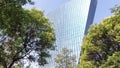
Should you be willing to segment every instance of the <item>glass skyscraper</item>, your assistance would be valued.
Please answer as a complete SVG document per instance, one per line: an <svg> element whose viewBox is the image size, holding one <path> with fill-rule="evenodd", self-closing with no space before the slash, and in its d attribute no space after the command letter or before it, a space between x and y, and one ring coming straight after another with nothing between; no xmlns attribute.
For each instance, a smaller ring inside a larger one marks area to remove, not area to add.
<svg viewBox="0 0 120 68"><path fill-rule="evenodd" d="M61 52L62 48L67 48L72 50L72 53L76 55L76 58L77 62L75 63L78 63L80 54L80 46L81 46L84 35L86 34L89 27L93 22L95 11L97 3L97 0L70 0L70 1L66 3L60 7L53 11L49 13L48 13L47 17L53 22L53 25L55 29L56 39L56 47L57 45L56 49L58 50L54 51L51 51L52 57L52 59L49 59L49 64L45 66L49 66L49 68L55 68L54 59L58 53L59 54Z"/></svg>

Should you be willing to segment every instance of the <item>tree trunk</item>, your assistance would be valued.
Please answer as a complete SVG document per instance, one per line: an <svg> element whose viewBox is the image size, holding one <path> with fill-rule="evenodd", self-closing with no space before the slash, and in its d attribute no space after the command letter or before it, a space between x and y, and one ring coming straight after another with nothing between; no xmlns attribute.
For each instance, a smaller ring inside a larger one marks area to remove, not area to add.
<svg viewBox="0 0 120 68"><path fill-rule="evenodd" d="M3 68L7 68L7 65L3 65Z"/></svg>
<svg viewBox="0 0 120 68"><path fill-rule="evenodd" d="M12 63L8 66L8 68L12 68L13 65L15 61L13 59Z"/></svg>
<svg viewBox="0 0 120 68"><path fill-rule="evenodd" d="M7 68L7 66L3 66L3 68Z"/></svg>

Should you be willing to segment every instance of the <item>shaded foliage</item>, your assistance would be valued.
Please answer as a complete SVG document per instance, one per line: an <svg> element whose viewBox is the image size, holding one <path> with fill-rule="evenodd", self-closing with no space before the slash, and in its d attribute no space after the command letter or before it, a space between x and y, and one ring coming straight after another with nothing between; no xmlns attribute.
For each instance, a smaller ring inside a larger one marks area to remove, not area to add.
<svg viewBox="0 0 120 68"><path fill-rule="evenodd" d="M110 64L108 63L112 63L112 65L116 65L115 67L111 67L114 68L119 68L120 65L115 64L118 62L119 62L120 55L118 54L120 51L120 14L116 15L114 15L110 17L105 19L97 25L95 25L91 26L89 30L87 35L84 37L84 41L82 47L81 57L80 62L80 68L105 68L104 66L108 67L108 68L112 68L110 67ZM119 56L114 56L117 54ZM110 57L111 56L113 57Z"/></svg>
<svg viewBox="0 0 120 68"><path fill-rule="evenodd" d="M112 56L108 56L107 63L106 61L103 65L102 64L100 68L120 68L120 52L115 52L115 54L114 52Z"/></svg>
<svg viewBox="0 0 120 68"><path fill-rule="evenodd" d="M115 5L112 9L111 7L111 12L115 14L120 14L120 6L119 5Z"/></svg>
<svg viewBox="0 0 120 68"><path fill-rule="evenodd" d="M23 60L26 60L30 62L36 62L36 61L40 64L38 65L43 65L47 63L46 59L44 58L49 57L50 57L49 51L47 50L52 50L54 49L54 45L53 44L55 40L54 30L48 19L45 17L42 11L34 9L30 10L26 10L22 8L22 5L25 5L27 3L31 3L31 0L0 0L0 31L0 65L1 65L5 68L10 68L16 65L21 65L23 64Z"/></svg>

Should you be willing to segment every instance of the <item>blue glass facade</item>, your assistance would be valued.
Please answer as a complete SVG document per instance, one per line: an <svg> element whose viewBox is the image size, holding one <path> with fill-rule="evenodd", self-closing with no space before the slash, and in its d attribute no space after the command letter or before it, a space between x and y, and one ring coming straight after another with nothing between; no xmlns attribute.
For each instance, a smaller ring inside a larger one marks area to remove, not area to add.
<svg viewBox="0 0 120 68"><path fill-rule="evenodd" d="M56 49L58 50L51 52L52 54L52 59L48 61L53 62L54 62L54 59L58 53L59 54L61 52L62 48L65 48L72 49L72 53L76 55L76 59L78 63L79 59L80 53L80 47L82 43L83 37L86 34L89 27L89 25L93 23L93 20L95 12L97 1L98 0L71 0L67 3L66 3L57 9L51 12L47 15L51 22L52 20L53 24L53 25L55 29L56 39L56 47L57 45ZM49 63L49 68L54 68L54 63Z"/></svg>

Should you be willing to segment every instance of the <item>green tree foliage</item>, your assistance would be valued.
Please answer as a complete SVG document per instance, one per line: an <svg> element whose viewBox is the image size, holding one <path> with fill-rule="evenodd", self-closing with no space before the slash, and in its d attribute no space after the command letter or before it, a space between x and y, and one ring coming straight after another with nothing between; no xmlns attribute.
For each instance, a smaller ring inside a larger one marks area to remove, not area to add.
<svg viewBox="0 0 120 68"><path fill-rule="evenodd" d="M70 49L64 48L63 48L61 53L57 55L57 57L55 59L56 65L57 63L56 68L77 68L76 63L76 56L71 54L72 51Z"/></svg>
<svg viewBox="0 0 120 68"><path fill-rule="evenodd" d="M4 67L2 68L11 68L18 65L22 65L23 64L23 60L26 60L30 62L38 62L39 65L43 65L47 63L46 58L46 57L50 57L49 51L47 50L53 50L54 48L54 44L53 46L55 39L54 30L49 21L44 15L42 11L34 9L30 10L26 10L22 8L22 5L26 4L27 2L31 3L31 0L0 0L0 34L0 65Z"/></svg>
<svg viewBox="0 0 120 68"><path fill-rule="evenodd" d="M87 35L84 37L84 41L82 46L82 50L80 60L80 68L120 68L120 14L116 15L114 15L105 19L97 25L95 25L91 26L89 30Z"/></svg>
<svg viewBox="0 0 120 68"><path fill-rule="evenodd" d="M120 14L120 6L119 5L115 5L112 9L111 7L111 12L117 15L118 14Z"/></svg>
<svg viewBox="0 0 120 68"><path fill-rule="evenodd" d="M120 52L115 52L115 54L114 52L112 56L108 56L107 63L106 61L103 65L102 64L100 68L120 68Z"/></svg>
<svg viewBox="0 0 120 68"><path fill-rule="evenodd" d="M5 7L11 4L14 4L14 6L19 6L17 5L21 6L27 4L25 3L33 4L35 3L31 1L33 0L0 0L0 5L1 7Z"/></svg>
<svg viewBox="0 0 120 68"><path fill-rule="evenodd" d="M28 18L30 18L25 16L28 16L25 12L23 8L22 9L22 5L26 4L27 2L31 2L31 0L30 1L24 0L0 0L0 6L1 4L0 9L0 27L1 29L5 29L5 30L10 36L10 32L11 34L13 32L14 34L17 30L17 33L19 31L20 32L21 31L23 26L22 25L27 22L28 22Z"/></svg>

